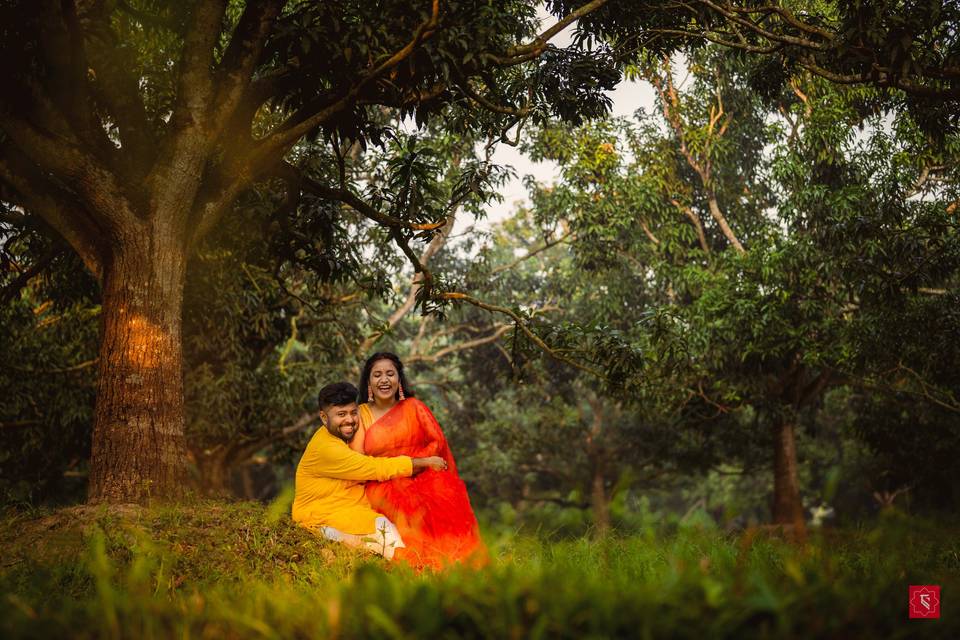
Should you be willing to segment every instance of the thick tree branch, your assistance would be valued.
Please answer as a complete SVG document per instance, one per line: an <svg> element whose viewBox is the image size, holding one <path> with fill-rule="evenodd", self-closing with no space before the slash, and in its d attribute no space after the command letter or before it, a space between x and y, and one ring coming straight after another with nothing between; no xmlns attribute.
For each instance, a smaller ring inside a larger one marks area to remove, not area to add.
<svg viewBox="0 0 960 640"><path fill-rule="evenodd" d="M237 171L232 180L228 182L209 176L204 188L197 196L197 203L195 209L197 213L194 227L189 236L188 246L195 247L209 232L213 230L236 200L240 193L254 182L253 176L241 167Z"/></svg>
<svg viewBox="0 0 960 640"><path fill-rule="evenodd" d="M606 4L608 0L592 0L569 14L547 29L531 42L508 48L503 55L491 54L484 54L499 64L505 66L512 66L538 57L546 50L549 42L552 38L574 22L587 15L599 9Z"/></svg>
<svg viewBox="0 0 960 640"><path fill-rule="evenodd" d="M457 86L461 88L467 96L489 111L502 114L515 116L519 118L523 118L530 114L533 110L528 106L519 108L511 106L500 105L486 98L472 87L469 80L465 78Z"/></svg>
<svg viewBox="0 0 960 640"><path fill-rule="evenodd" d="M27 158L7 147L0 155L0 179L12 187L20 197L19 204L31 213L41 216L54 230L58 232L77 253L90 271L99 279L106 254L102 243L106 235L93 219L82 213L82 206L34 168Z"/></svg>
<svg viewBox="0 0 960 640"><path fill-rule="evenodd" d="M29 123L6 113L0 120L0 127L23 154L39 167L62 178L83 200L89 212L97 217L102 226L112 231L131 226L135 222L128 199L118 183L116 176L96 159L69 140L56 139L44 134Z"/></svg>
<svg viewBox="0 0 960 640"><path fill-rule="evenodd" d="M408 222L381 212L367 203L347 189L329 187L305 176L301 176L305 189L325 199L338 201L346 204L362 215L380 224L396 230L429 231L439 229L445 225L446 221L431 223L416 223Z"/></svg>
<svg viewBox="0 0 960 640"><path fill-rule="evenodd" d="M831 71L813 61L809 56L800 62L801 67L825 79L838 84L846 84L853 85L873 83L878 86L898 89L906 93L920 97L937 98L960 99L960 88L930 87L914 83L892 74L888 69L877 66L873 67L871 71L858 74L844 74Z"/></svg>
<svg viewBox="0 0 960 640"><path fill-rule="evenodd" d="M134 79L117 63L101 56L101 52L92 52L91 63L96 79L91 87L99 102L105 106L114 125L116 126L120 141L125 151L123 159L145 158L144 162L135 167L127 165L131 173L141 177L145 175L155 156L156 140L153 128L148 119Z"/></svg>
<svg viewBox="0 0 960 640"><path fill-rule="evenodd" d="M774 13L778 15L791 25L811 35L820 36L827 40L832 40L833 34L823 29L810 24L804 23L788 10L776 5L771 4L762 6L745 8L739 8L732 5L727 5L731 10L740 14L761 13L761 14Z"/></svg>
<svg viewBox="0 0 960 640"><path fill-rule="evenodd" d="M892 369L881 373L873 379L868 377L860 378L854 378L853 381L859 386L867 389L898 393L906 393L920 397L942 408L955 413L960 413L960 405L950 392L945 393L946 399L939 398L936 392L940 390L930 384L917 372L901 363ZM919 392L892 381L892 375L901 371L905 372L914 379L920 388ZM878 382L873 380L880 380L884 382Z"/></svg>
<svg viewBox="0 0 960 640"><path fill-rule="evenodd" d="M647 223L644 219L640 218L638 222L642 230L649 240L656 246L660 246L660 241L652 231Z"/></svg>
<svg viewBox="0 0 960 640"><path fill-rule="evenodd" d="M297 168L286 162L281 161L272 168L272 174L280 177L287 182L288 188L301 188L325 199L344 203L361 215L391 229L415 231L431 231L444 227L445 221L433 223L417 223L405 221L381 212L347 189L329 187L303 175ZM190 242L194 245L213 229L240 192L254 182L256 174L245 166L229 167L229 181L210 187L209 192L200 196L201 203L198 207L200 214ZM207 181L215 185L217 181L212 178Z"/></svg>
<svg viewBox="0 0 960 640"><path fill-rule="evenodd" d="M42 425L43 421L35 419L28 419L26 420L20 420L8 422L0 422L0 429L12 429ZM3 566L10 566L9 563Z"/></svg>
<svg viewBox="0 0 960 640"><path fill-rule="evenodd" d="M355 102L367 85L377 79L409 57L424 40L432 34L439 22L439 0L433 0L431 16L418 27L409 43L369 70L341 96L313 112L298 111L259 144L254 154L257 163L264 161L264 157L282 157L297 140Z"/></svg>
<svg viewBox="0 0 960 640"><path fill-rule="evenodd" d="M432 286L432 274L421 261L410 246L409 239L397 229L395 228L391 230L391 236L395 242L414 267L415 273L415 278L419 276L418 284L422 288Z"/></svg>
<svg viewBox="0 0 960 640"><path fill-rule="evenodd" d="M803 406L811 399L820 397L824 389L829 385L834 372L830 368L825 368L811 381L805 386L798 390L797 406Z"/></svg>
<svg viewBox="0 0 960 640"><path fill-rule="evenodd" d="M171 119L175 135L188 131L192 134L205 125L207 113L214 99L212 70L216 45L221 31L223 18L227 3L227 0L198 0L192 16L192 26L185 36L180 65L180 72L177 84L177 94Z"/></svg>
<svg viewBox="0 0 960 640"><path fill-rule="evenodd" d="M221 449L226 445L220 444L214 450L220 449L219 453L225 464L231 467L235 467L242 464L257 452L271 445L303 432L317 421L318 417L316 413L305 412L296 418L291 424L281 427L272 429L263 436L240 440L226 446L226 452Z"/></svg>
<svg viewBox="0 0 960 640"><path fill-rule="evenodd" d="M146 179L157 199L152 203L151 212L166 216L184 224L192 211L197 190L201 183L204 168L216 140L215 132L211 120L214 110L215 91L212 69L217 41L220 36L227 0L197 0L192 16L192 26L185 35L179 67L176 94L168 132L163 141L158 162ZM181 185L178 189L164 188L170 182Z"/></svg>
<svg viewBox="0 0 960 640"><path fill-rule="evenodd" d="M87 78L89 66L85 44L85 39L80 25L74 0L62 0L61 7L69 54L66 60L58 61L63 66L65 78L64 87L68 91L62 104L69 105L68 109L72 114L77 136L105 156L113 153L115 149L93 109Z"/></svg>
<svg viewBox="0 0 960 640"><path fill-rule="evenodd" d="M643 41L648 45L660 35L669 35L678 36L692 40L706 40L712 43L750 53L765 55L772 54L782 50L785 45L778 43L768 46L751 45L744 40L736 42L719 36L709 31L694 31L678 29L660 28L652 28L647 31L654 36Z"/></svg>
<svg viewBox="0 0 960 640"><path fill-rule="evenodd" d="M147 172L155 157L156 139L152 125L149 121L136 79L125 62L116 58L116 51L120 46L117 36L110 24L110 17L102 6L97 12L86 16L90 24L91 37L87 39L87 50L93 78L90 86L98 101L105 106L112 123L116 126L122 146L128 153L124 154L124 159L143 158L144 162L139 166L130 168L132 173L142 178Z"/></svg>
<svg viewBox="0 0 960 640"><path fill-rule="evenodd" d="M72 373L96 366L99 361L98 357L89 360L65 367L46 369L29 369L17 367L11 367L13 370L29 374L53 374Z"/></svg>
<svg viewBox="0 0 960 640"><path fill-rule="evenodd" d="M646 78L654 88L660 99L662 113L676 135L680 151L688 163L701 178L709 179L703 168L687 147L686 140L686 135L680 113L679 97L672 79L672 71L669 58L665 57L664 62L665 75L662 79L654 73L647 74Z"/></svg>
<svg viewBox="0 0 960 640"><path fill-rule="evenodd" d="M234 32L229 45L220 62L217 75L216 105L212 121L215 127L223 127L232 117L250 84L253 73L259 62L271 26L286 0L266 0L247 4Z"/></svg>
<svg viewBox="0 0 960 640"><path fill-rule="evenodd" d="M738 253L745 254L746 252L743 246L738 239L727 221L720 208L716 194L712 190L708 194L708 205L711 215L717 223L725 237Z"/></svg>
<svg viewBox="0 0 960 640"><path fill-rule="evenodd" d="M804 115L808 120L812 115L813 109L809 98L799 87L796 81L791 80L789 84L795 95L800 99L804 106Z"/></svg>
<svg viewBox="0 0 960 640"><path fill-rule="evenodd" d="M220 169L223 183L209 189L209 194L204 196L193 237L194 244L215 226L237 194L261 177L273 173L287 173L292 169L283 162L283 156L303 135L360 99L362 91L371 82L407 58L425 38L429 37L439 20L439 0L434 0L431 17L419 26L410 43L376 66L348 90L340 99L332 98L316 111L299 111L255 145L248 145L245 136L230 154L231 159ZM284 72L279 72L249 82L231 121L230 131L239 130L254 114L259 106L271 96L272 90ZM345 202L362 214L386 226L423 230L438 228L442 223L431 225L412 225L377 211L346 190L331 190L314 182L303 183L325 197ZM440 87L438 94L446 88Z"/></svg>
<svg viewBox="0 0 960 640"><path fill-rule="evenodd" d="M749 30L771 41L798 46L808 49L825 52L831 50L831 44L792 36L785 34L772 32L760 26L760 21L756 22L743 18L731 9L719 5L709 0L698 0L704 5L712 9L730 21Z"/></svg>

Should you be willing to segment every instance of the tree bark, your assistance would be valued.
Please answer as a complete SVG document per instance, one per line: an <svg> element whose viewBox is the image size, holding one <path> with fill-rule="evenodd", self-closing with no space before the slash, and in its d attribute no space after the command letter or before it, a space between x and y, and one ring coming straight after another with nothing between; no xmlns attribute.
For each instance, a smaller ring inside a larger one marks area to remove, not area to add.
<svg viewBox="0 0 960 640"><path fill-rule="evenodd" d="M603 406L599 399L591 392L586 398L592 413L591 425L586 437L586 448L591 470L591 492L590 503L593 517L595 537L604 538L610 530L609 502L605 486L606 471L605 458L605 452L601 440L604 419Z"/></svg>
<svg viewBox="0 0 960 640"><path fill-rule="evenodd" d="M609 502L605 486L605 478L602 465L595 464L592 480L591 495L591 507L592 511L596 537L601 538L607 535L611 526L609 507Z"/></svg>
<svg viewBox="0 0 960 640"><path fill-rule="evenodd" d="M774 524L791 526L798 537L803 537L805 533L805 521L799 486L794 421L788 416L782 416L777 421L774 428L774 477L773 520Z"/></svg>
<svg viewBox="0 0 960 640"><path fill-rule="evenodd" d="M199 490L206 496L223 498L230 494L230 480L232 469L232 460L229 455L230 451L229 447L222 445L215 447L211 450L192 450L192 458L197 469L197 482Z"/></svg>
<svg viewBox="0 0 960 640"><path fill-rule="evenodd" d="M186 262L183 234L157 223L159 217L114 242L114 254L105 266L103 279L102 318L97 397L95 410L88 500L92 503L142 502L155 497L177 497L183 493L186 478L181 335L183 292Z"/></svg>
<svg viewBox="0 0 960 640"><path fill-rule="evenodd" d="M708 204L711 215L717 223L724 235L737 252L741 254L745 254L745 249L736 236L727 221L720 208L715 194L711 192L708 199Z"/></svg>

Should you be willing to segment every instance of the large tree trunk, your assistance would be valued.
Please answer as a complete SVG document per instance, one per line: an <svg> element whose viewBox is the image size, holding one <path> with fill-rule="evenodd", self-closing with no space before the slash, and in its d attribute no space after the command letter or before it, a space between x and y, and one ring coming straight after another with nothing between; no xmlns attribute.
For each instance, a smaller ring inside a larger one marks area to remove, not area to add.
<svg viewBox="0 0 960 640"><path fill-rule="evenodd" d="M98 386L94 423L90 479L88 498L90 502L141 502L152 497L173 497L181 494L185 484L185 461L181 331L183 294L186 262L183 238L172 230L153 227L146 223L140 233L122 237L103 273L102 329Z"/></svg>
<svg viewBox="0 0 960 640"><path fill-rule="evenodd" d="M803 537L805 533L805 521L799 486L794 421L787 416L779 417L774 429L774 477L773 520L774 524L791 526L798 537Z"/></svg>

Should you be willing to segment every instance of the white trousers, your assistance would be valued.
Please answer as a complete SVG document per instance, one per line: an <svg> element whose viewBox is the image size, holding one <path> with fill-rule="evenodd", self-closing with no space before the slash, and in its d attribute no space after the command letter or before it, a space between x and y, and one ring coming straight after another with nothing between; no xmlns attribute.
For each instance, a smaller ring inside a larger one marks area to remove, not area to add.
<svg viewBox="0 0 960 640"><path fill-rule="evenodd" d="M324 526L320 528L321 533L329 540L340 542L352 547L365 548L388 559L392 559L396 549L406 547L395 525L384 516L375 519L375 530L368 534L361 535L345 533L332 527Z"/></svg>

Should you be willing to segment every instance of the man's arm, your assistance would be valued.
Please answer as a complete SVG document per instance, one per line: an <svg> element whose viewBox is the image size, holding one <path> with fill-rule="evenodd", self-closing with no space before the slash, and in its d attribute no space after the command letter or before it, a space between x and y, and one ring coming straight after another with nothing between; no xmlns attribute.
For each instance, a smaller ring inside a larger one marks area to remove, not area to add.
<svg viewBox="0 0 960 640"><path fill-rule="evenodd" d="M383 481L398 477L407 477L428 468L442 470L446 464L441 458L435 457L413 459L407 456L385 457L368 456L352 450L345 443L335 442L317 449L309 459L301 461L301 467L310 475L363 482L372 480Z"/></svg>

